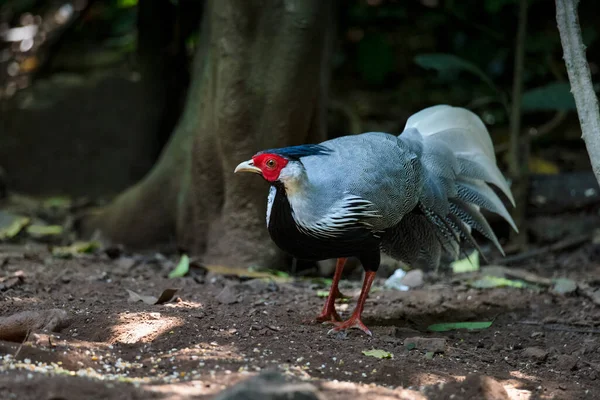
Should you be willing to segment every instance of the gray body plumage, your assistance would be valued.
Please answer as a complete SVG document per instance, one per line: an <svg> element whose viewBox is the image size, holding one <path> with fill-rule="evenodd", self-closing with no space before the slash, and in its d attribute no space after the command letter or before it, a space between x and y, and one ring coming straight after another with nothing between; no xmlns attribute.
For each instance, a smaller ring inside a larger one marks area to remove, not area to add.
<svg viewBox="0 0 600 400"><path fill-rule="evenodd" d="M302 157L297 165L291 164L282 171L282 177L295 221L300 228L317 237L331 238L358 224L368 228L381 238L381 249L393 257L417 267L437 267L444 251L454 258L458 256L458 243L464 239L476 245L471 235L472 228L480 232L502 250L494 233L479 210L483 208L501 215L516 231L516 226L502 202L488 184L498 187L514 205L514 201L507 183L497 167L492 143L486 127L475 114L465 109L441 105L425 109L409 118L404 130L399 136L375 132L341 137L324 142L320 145L330 150L329 154Z"/></svg>

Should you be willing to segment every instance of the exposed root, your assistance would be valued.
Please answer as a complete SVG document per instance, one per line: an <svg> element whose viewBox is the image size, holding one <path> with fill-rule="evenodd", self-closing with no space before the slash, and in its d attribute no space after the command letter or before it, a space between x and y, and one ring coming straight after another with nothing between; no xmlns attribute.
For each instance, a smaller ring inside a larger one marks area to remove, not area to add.
<svg viewBox="0 0 600 400"><path fill-rule="evenodd" d="M31 332L40 331L57 331L69 325L69 318L66 311L59 309L49 309L51 310L29 311L25 311L5 317L0 317L0 340L22 342Z"/></svg>

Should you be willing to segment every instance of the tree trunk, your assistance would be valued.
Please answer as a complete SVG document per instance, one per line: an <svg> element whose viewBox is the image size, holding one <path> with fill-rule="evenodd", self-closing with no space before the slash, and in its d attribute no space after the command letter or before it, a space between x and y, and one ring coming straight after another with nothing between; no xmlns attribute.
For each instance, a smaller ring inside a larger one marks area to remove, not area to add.
<svg viewBox="0 0 600 400"><path fill-rule="evenodd" d="M577 11L578 0L556 0L556 15L566 67L582 130L582 136L585 143L596 178L600 184L600 115L597 97L593 87L590 70L586 59L585 48L582 37Z"/></svg>
<svg viewBox="0 0 600 400"><path fill-rule="evenodd" d="M328 85L333 2L318 0L208 0L204 11L199 46L194 62L193 75L185 109L172 137L152 171L139 183L125 192L106 208L84 219L82 227L84 232L100 231L105 238L135 248L145 248L171 241L197 255L202 255L205 262L244 267L251 265L276 266L281 260L281 254L270 241L265 224L267 184L254 177L233 175L233 170L237 164L262 149L322 141L325 137L325 103Z"/></svg>

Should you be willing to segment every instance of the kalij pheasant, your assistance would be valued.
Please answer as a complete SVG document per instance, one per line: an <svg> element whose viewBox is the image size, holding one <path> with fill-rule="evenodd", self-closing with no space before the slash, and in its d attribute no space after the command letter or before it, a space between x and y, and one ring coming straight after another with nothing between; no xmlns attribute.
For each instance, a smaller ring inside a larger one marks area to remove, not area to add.
<svg viewBox="0 0 600 400"><path fill-rule="evenodd" d="M295 146L261 151L236 167L235 172L255 172L271 184L268 199L266 222L269 233L276 245L296 258L310 260L338 259L328 299L316 321L334 323L333 332L356 327L370 335L370 331L361 320L364 304L380 263L380 251L417 268L434 268L438 266L443 252L456 260L459 254L459 242L464 241L478 247L470 232L477 230L502 252L498 239L480 211L481 207L500 215L517 231L514 222L500 199L488 184L492 184L505 194L514 207L514 199L507 183L497 166L492 141L485 126L478 116L467 109L441 105L424 109L408 118L404 131L398 136L375 132L340 137L317 144ZM348 320L342 321L335 309L335 298L339 295L338 284L346 259L353 256L359 259L366 273L356 308Z"/></svg>

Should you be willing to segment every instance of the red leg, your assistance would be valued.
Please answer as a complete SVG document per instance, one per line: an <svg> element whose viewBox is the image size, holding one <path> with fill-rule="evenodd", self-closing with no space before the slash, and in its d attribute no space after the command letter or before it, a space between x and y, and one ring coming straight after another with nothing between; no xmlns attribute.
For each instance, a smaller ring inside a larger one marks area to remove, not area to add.
<svg viewBox="0 0 600 400"><path fill-rule="evenodd" d="M342 295L339 290L338 285L341 278L342 274L347 258L338 258L332 284L330 290L329 295L327 299L320 315L316 319L317 322L330 322L341 321L341 319L337 313L335 309L335 299L343 296Z"/></svg>
<svg viewBox="0 0 600 400"><path fill-rule="evenodd" d="M343 322L339 322L335 323L336 327L329 331L332 332L337 332L352 328L358 328L368 335L372 336L371 332L364 324L361 319L362 311L363 313L364 304L368 296L371 286L376 274L374 271L367 271L365 277L359 298L355 309L349 319Z"/></svg>

